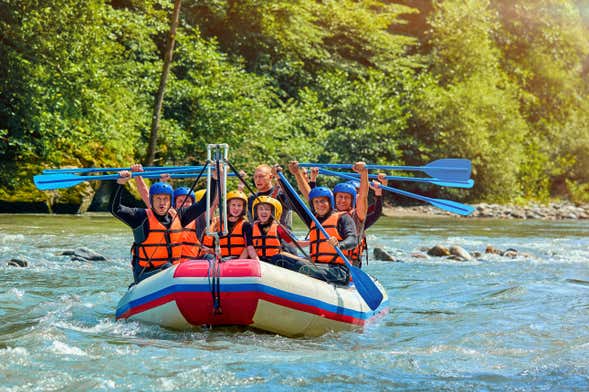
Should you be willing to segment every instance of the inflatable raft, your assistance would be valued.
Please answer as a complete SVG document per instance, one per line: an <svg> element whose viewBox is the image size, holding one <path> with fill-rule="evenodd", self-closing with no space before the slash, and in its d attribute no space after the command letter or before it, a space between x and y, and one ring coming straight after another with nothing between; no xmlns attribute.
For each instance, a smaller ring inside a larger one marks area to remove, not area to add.
<svg viewBox="0 0 589 392"><path fill-rule="evenodd" d="M380 283L375 282L384 297L377 309L371 310L361 297L352 283L346 286L338 286L292 271L263 262L252 260L230 260L219 263L205 260L192 260L167 269L131 287L118 304L115 318L154 324L173 329L185 330L200 326L246 326L287 336L316 336L332 331L359 329L388 311L388 296Z"/></svg>

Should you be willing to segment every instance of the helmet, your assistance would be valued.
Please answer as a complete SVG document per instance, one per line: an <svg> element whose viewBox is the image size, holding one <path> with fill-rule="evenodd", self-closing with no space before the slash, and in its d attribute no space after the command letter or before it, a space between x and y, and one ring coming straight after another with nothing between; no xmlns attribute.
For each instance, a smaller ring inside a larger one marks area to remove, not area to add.
<svg viewBox="0 0 589 392"><path fill-rule="evenodd" d="M349 183L347 182L343 182L345 183L340 183L336 184L333 190L334 195L335 194L340 193L346 193L351 195L352 197L352 207L355 207L356 201L356 197L357 193L355 187Z"/></svg>
<svg viewBox="0 0 589 392"><path fill-rule="evenodd" d="M331 208L333 209L334 207L334 197L332 192L329 188L320 186L322 187L316 187L311 190L309 194L309 202L312 202L313 199L319 197L326 197L329 199Z"/></svg>
<svg viewBox="0 0 589 392"><path fill-rule="evenodd" d="M274 218L279 221L282 214L282 206L281 204L278 200L273 198L269 196L257 196L254 200L252 207L252 209L255 215L256 207L259 204L268 204L272 206L273 208Z"/></svg>
<svg viewBox="0 0 589 392"><path fill-rule="evenodd" d="M150 199L155 195L162 194L166 194L170 196L170 201L172 201L174 195L174 191L171 185L167 183L163 182L154 182L156 183L152 184L149 190Z"/></svg>
<svg viewBox="0 0 589 392"><path fill-rule="evenodd" d="M195 192L196 202L200 201L204 196L206 192L206 189L201 189Z"/></svg>
<svg viewBox="0 0 589 392"><path fill-rule="evenodd" d="M360 188L360 182L356 180L349 180L345 182L351 185L357 190Z"/></svg>
<svg viewBox="0 0 589 392"><path fill-rule="evenodd" d="M228 192L226 196L227 201L231 200L232 199L239 199L243 200L245 204L243 205L247 205L248 201L248 199L245 193L241 191L237 190L233 190L229 192Z"/></svg>
<svg viewBox="0 0 589 392"><path fill-rule="evenodd" d="M192 197L193 204L195 201L195 195L193 191L190 188L186 187L181 187L174 190L174 200L176 200L179 196L183 196L188 195L191 199Z"/></svg>

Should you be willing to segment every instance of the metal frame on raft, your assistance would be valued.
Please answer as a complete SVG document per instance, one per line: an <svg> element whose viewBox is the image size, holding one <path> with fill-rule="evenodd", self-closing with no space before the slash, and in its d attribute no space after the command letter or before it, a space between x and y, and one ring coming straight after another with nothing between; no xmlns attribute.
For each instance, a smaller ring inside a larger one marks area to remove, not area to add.
<svg viewBox="0 0 589 392"><path fill-rule="evenodd" d="M228 235L227 208L226 200L227 192L227 164L229 145L224 143L222 144L207 144L207 178L206 193L207 197L206 202L206 215L207 219L206 234L215 238L215 253L218 260L221 260L220 237ZM219 219L222 220L220 227L221 231L217 231L212 227L213 217L213 212L211 208L212 201L211 198L211 174L213 163L217 172L217 182L218 186L217 191L219 203Z"/></svg>

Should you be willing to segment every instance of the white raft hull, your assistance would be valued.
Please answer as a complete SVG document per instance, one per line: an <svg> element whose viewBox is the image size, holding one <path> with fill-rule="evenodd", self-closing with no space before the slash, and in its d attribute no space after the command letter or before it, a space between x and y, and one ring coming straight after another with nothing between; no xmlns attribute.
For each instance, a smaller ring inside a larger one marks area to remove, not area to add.
<svg viewBox="0 0 589 392"><path fill-rule="evenodd" d="M388 311L388 297L380 282L375 283L383 295L383 301L375 311L371 310L359 294L353 284L346 286L338 286L292 271L263 262L252 260L231 260L213 265L204 260L192 260L165 270L131 287L118 304L116 314L117 319L124 319L159 325L171 329L185 330L200 326L233 325L246 326L287 336L318 336L330 331L359 329Z"/></svg>

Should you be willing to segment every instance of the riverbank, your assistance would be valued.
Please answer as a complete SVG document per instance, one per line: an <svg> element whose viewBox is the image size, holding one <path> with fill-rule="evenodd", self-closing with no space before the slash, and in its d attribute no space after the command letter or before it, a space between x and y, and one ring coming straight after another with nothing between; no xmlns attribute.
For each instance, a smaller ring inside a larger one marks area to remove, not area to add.
<svg viewBox="0 0 589 392"><path fill-rule="evenodd" d="M551 203L547 205L541 205L531 204L527 206L522 206L504 205L481 203L472 205L475 209L474 213L465 218L484 218L507 219L533 219L552 220L575 219L589 219L589 204L577 206L571 203L564 202L562 203ZM383 208L383 215L390 217L437 217L456 216L455 214L427 205L406 207L387 205Z"/></svg>

